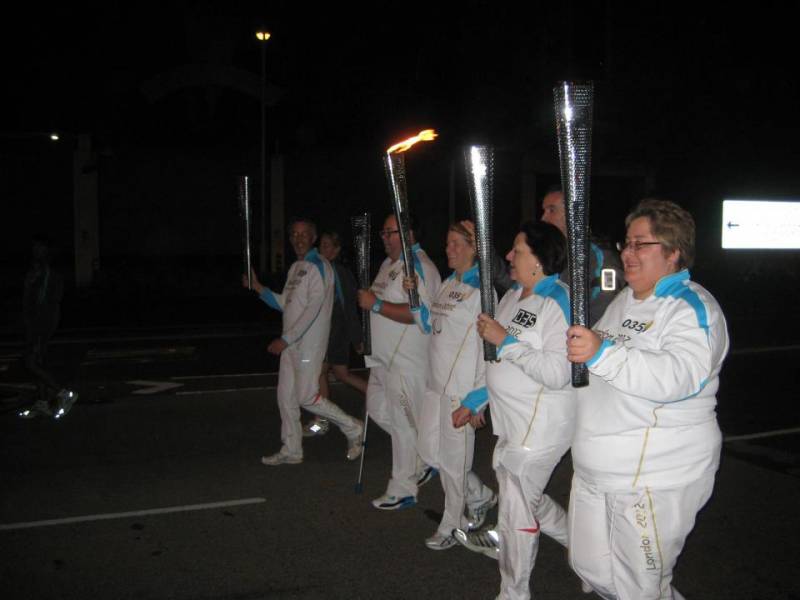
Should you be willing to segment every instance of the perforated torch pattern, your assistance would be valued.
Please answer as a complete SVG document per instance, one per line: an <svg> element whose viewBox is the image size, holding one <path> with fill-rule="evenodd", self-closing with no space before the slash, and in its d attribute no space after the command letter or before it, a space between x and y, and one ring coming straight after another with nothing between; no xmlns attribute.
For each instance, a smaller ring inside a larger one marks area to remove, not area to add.
<svg viewBox="0 0 800 600"><path fill-rule="evenodd" d="M467 186L469 194L473 221L475 224L476 246L479 262L481 311L494 318L495 306L493 283L493 263L492 259L493 243L494 166L494 150L487 146L471 146L464 150L466 164ZM484 339L484 361L497 361L497 350L495 345Z"/></svg>
<svg viewBox="0 0 800 600"><path fill-rule="evenodd" d="M410 241L410 227L407 196L405 161L402 153L384 154L385 170L401 239L405 277L411 277L414 273L414 265L412 245ZM418 308L420 304L417 289L408 290L410 308Z"/></svg>
<svg viewBox="0 0 800 600"><path fill-rule="evenodd" d="M554 96L562 185L565 196L566 218L568 237L568 263L571 293L570 298L572 324L587 326L588 320L590 246L589 227L591 147L593 102L593 83L560 82L554 89ZM572 363L572 383L575 388L588 385L588 371L584 363Z"/></svg>

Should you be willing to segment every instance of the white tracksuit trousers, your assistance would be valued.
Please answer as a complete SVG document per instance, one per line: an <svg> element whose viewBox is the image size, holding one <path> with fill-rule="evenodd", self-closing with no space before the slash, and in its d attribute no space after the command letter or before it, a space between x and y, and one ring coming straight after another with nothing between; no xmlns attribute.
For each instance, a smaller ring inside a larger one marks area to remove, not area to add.
<svg viewBox="0 0 800 600"><path fill-rule="evenodd" d="M361 427L358 421L344 412L341 408L327 399L319 396L319 378L322 362L322 356L305 356L290 346L281 353L277 397L281 420L282 453L293 457L302 458L302 428L300 418L300 408L327 419L336 425L348 439L357 438L361 432Z"/></svg>
<svg viewBox="0 0 800 600"><path fill-rule="evenodd" d="M470 425L457 429L452 426L452 412L460 407L460 399L446 396L429 389L426 391L419 422L418 449L420 456L425 463L439 469L441 482L445 493L445 503L443 516L438 528L440 534L450 536L454 528L467 528L468 519L465 515L465 506L475 508L490 500L493 494L492 490L483 484L478 476L471 471L473 461L475 432L474 428Z"/></svg>
<svg viewBox="0 0 800 600"><path fill-rule="evenodd" d="M540 534L545 533L566 547L568 539L566 511L543 492L553 471L568 447L568 442L562 442L546 450L533 451L525 448L495 450L495 469L499 486L499 515L497 529L500 539L499 569L501 574L501 588L497 599L508 600L525 600L530 598L530 579L537 555Z"/></svg>
<svg viewBox="0 0 800 600"><path fill-rule="evenodd" d="M412 373L401 374L389 372L382 367L371 367L367 393L367 409L370 417L385 431L390 435L392 442L392 472L385 494L401 497L417 496L417 484L418 457L417 450L417 423L419 408L424 390L424 378Z"/></svg>
<svg viewBox="0 0 800 600"><path fill-rule="evenodd" d="M609 600L678 600L683 597L671 586L672 572L687 536L693 529L697 512L702 508L711 496L714 482L714 473L680 488L666 489L653 489L645 488L625 493L607 493L586 482L577 475L573 476L569 511L570 563L575 572L601 596Z"/></svg>

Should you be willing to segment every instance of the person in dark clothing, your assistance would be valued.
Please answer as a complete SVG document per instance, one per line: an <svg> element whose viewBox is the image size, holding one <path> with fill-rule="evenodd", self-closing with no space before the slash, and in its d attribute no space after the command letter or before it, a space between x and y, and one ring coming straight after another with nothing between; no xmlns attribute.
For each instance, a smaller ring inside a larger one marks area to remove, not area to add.
<svg viewBox="0 0 800 600"><path fill-rule="evenodd" d="M330 333L327 352L320 377L320 391L326 397L330 397L328 374L330 369L337 381L345 383L365 394L367 386L366 380L350 372L348 368L351 344L360 354L363 349L363 344L360 320L357 311L356 294L357 286L353 273L339 259L341 248L341 237L335 232L325 232L320 235L319 253L328 260L334 268L335 282L335 296L332 312ZM304 436L324 435L328 431L329 425L326 419L316 418L304 427Z"/></svg>
<svg viewBox="0 0 800 600"><path fill-rule="evenodd" d="M30 418L42 415L60 418L68 412L77 397L75 393L60 387L46 366L48 344L58 326L60 318L60 307L63 294L63 279L59 272L52 265L52 248L45 238L37 238L33 240L32 253L32 262L24 281L23 306L23 317L25 332L24 365L34 377L38 392L36 402L30 407L20 412L19 417Z"/></svg>

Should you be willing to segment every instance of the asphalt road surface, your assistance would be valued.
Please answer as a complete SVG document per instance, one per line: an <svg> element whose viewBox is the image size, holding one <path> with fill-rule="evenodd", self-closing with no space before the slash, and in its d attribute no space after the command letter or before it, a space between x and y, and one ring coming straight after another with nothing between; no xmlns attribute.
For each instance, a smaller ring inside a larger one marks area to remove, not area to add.
<svg viewBox="0 0 800 600"><path fill-rule="evenodd" d="M496 562L458 547L441 553L428 550L423 542L435 529L444 498L437 479L422 488L416 508L395 512L376 511L368 502L383 492L390 468L390 440L373 424L370 429L362 495L353 492L359 465L345 460L346 440L338 431L305 442L305 459L302 465L264 467L258 459L279 449L279 419L275 398L275 363L264 357L265 336L240 333L174 338L143 337L112 340L73 340L54 347L55 370L74 382L82 397L63 421L17 419L16 406L30 394L12 347L6 347L0 361L2 455L0 459L0 571L3 598L115 599L410 598L493 598L500 584ZM764 392L763 372L790 373L798 350L745 351L731 356L720 396L720 420L728 438L714 496L700 516L676 569L675 584L688 599L800 599L800 582L797 577L800 475L792 376ZM544 538L531 584L535 598L585 598L560 546ZM494 439L486 428L478 436L476 471L496 489L490 458ZM568 456L555 472L548 492L566 504L571 472ZM353 390L336 385L332 395L349 413L363 415L363 402Z"/></svg>

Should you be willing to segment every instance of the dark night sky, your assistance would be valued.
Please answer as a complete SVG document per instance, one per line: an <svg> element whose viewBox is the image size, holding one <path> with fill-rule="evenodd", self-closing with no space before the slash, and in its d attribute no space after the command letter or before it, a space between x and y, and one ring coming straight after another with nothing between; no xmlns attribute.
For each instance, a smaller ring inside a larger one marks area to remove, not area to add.
<svg viewBox="0 0 800 600"><path fill-rule="evenodd" d="M796 55L793 15L779 3L761 3L744 12L677 3L632 8L629 3L572 1L563 3L403 2L370 5L263 2L98 3L94 8L55 7L6 15L2 43L5 99L0 128L5 159L37 141L13 139L13 133L57 130L92 134L96 150L115 157L139 149L159 149L177 155L211 149L218 153L257 152L259 124L258 98L218 82L220 77L233 78L257 91L261 54L252 32L262 23L275 35L267 47L268 78L277 100L269 110L269 145L290 156L315 150L372 153L426 125L438 128L437 157L455 156L464 141L486 141L511 152L551 157L556 167L551 88L554 82L568 77L596 80L594 162L597 167L633 164L655 174L656 190L697 210L726 196L799 197ZM188 67L195 82L167 93L163 81Z"/></svg>
<svg viewBox="0 0 800 600"><path fill-rule="evenodd" d="M765 147L783 150L798 128L789 114L798 99L790 15L767 3L746 14L672 3L644 14L631 11L627 3L572 2L555 7L551 3L409 2L363 8L284 2L237 3L195 2L153 4L107 3L92 9L55 8L52 12L6 18L3 45L6 99L2 131L74 130L109 136L119 144L156 136L174 143L187 137L214 142L258 126L258 114L249 98L227 89L193 89L149 104L142 91L146 82L186 64L240 68L258 75L261 55L251 32L262 22L275 34L268 46L269 80L283 91L274 116L280 123L281 143L290 145L311 138L323 145L332 139L383 141L427 119L462 139L478 136L519 144L537 122L550 126L550 88L555 80L583 75L597 80L597 119L634 147L646 133L648 146L659 148L656 161L699 148L766 160ZM779 167L785 157L771 156Z"/></svg>

